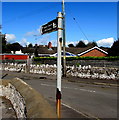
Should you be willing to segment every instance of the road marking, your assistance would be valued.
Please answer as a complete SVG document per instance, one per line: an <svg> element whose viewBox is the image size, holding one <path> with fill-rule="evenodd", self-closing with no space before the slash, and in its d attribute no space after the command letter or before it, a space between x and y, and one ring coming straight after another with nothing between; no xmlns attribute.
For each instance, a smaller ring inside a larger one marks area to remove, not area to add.
<svg viewBox="0 0 119 120"><path fill-rule="evenodd" d="M56 87L56 85L52 85L41 83L42 86L47 86Z"/></svg>
<svg viewBox="0 0 119 120"><path fill-rule="evenodd" d="M73 108L70 106L62 102L61 103L62 105L68 108L73 110L78 113L87 118L95 118L97 120L101 120L99 118L94 116L90 114L82 113L82 112L77 110L74 108ZM47 98L51 101L55 102L57 102L52 99Z"/></svg>
<svg viewBox="0 0 119 120"><path fill-rule="evenodd" d="M87 92L95 93L97 91L85 89L74 88L66 87L67 86L61 88L69 89L78 90L82 91ZM57 85L51 85L43 83L40 84L43 86L57 87L55 86Z"/></svg>
<svg viewBox="0 0 119 120"><path fill-rule="evenodd" d="M94 92L95 94L96 91L84 89L79 89L82 91L90 92Z"/></svg>
<svg viewBox="0 0 119 120"><path fill-rule="evenodd" d="M81 112L75 109L68 105L64 103L62 103L62 105L71 109L82 115L87 118L88 117L90 117Z"/></svg>
<svg viewBox="0 0 119 120"><path fill-rule="evenodd" d="M96 120L100 120L100 119L92 115L85 114L75 109L68 105L64 103L61 104L69 108L70 109L71 109L78 113L87 118L95 118Z"/></svg>

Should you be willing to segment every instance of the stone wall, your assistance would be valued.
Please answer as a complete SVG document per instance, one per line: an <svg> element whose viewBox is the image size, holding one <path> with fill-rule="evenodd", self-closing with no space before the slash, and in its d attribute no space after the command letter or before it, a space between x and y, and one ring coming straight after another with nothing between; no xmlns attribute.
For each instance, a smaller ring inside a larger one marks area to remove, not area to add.
<svg viewBox="0 0 119 120"><path fill-rule="evenodd" d="M67 60L66 63L66 65L72 65L70 66L74 65L76 65L74 66L81 64L79 65L85 66L92 65L90 66L99 67L114 67L119 68L119 60L112 61L104 60ZM43 64L47 64L52 65L57 64L57 61L55 60L40 60L42 61L37 61L36 63L35 61L32 63L36 64L40 64L38 63Z"/></svg>
<svg viewBox="0 0 119 120"><path fill-rule="evenodd" d="M24 118L25 120L26 116L26 108L24 99L21 95L12 84L8 83L8 85L7 86L1 85L0 86L1 91L2 89L2 94L1 92L0 96L4 96L5 98L10 100L11 104L12 104L17 116L17 118Z"/></svg>
<svg viewBox="0 0 119 120"><path fill-rule="evenodd" d="M78 67L72 66L67 66L67 75L70 76L75 76L81 78L87 78L96 79L100 79L115 80L119 80L119 69L117 68L100 67L91 67L90 65L86 66L83 66L79 65Z"/></svg>
<svg viewBox="0 0 119 120"><path fill-rule="evenodd" d="M66 66L66 72L67 76L74 76L82 78L86 78L99 79L110 79L115 80L119 79L119 68L102 67L95 67L90 65L84 66L80 65L78 66L72 65L74 66ZM57 74L56 69L57 71L57 67L56 64L52 65L44 64L39 65L33 64L30 65L30 71L28 72L32 73L43 74L51 75L55 75ZM23 72L27 71L24 69L27 68L25 64L16 64L8 63L10 64L5 63L7 64L1 64L3 65L3 69L5 70L12 71Z"/></svg>
<svg viewBox="0 0 119 120"><path fill-rule="evenodd" d="M114 61L102 60L74 60L72 61L67 61L67 64L70 65L75 65L79 64L83 66L86 66L91 65L93 67L108 67L119 68L119 60Z"/></svg>
<svg viewBox="0 0 119 120"><path fill-rule="evenodd" d="M0 85L0 89L3 89L0 92L0 96L4 96L12 102L10 103L12 103L15 110L17 114L17 118L21 118L20 119L24 118L24 120L28 118L28 119L32 118L30 119L47 118L57 118L56 114L53 109L50 105L39 92L38 92L22 80L18 78L15 78L11 80L2 80L2 83Z"/></svg>

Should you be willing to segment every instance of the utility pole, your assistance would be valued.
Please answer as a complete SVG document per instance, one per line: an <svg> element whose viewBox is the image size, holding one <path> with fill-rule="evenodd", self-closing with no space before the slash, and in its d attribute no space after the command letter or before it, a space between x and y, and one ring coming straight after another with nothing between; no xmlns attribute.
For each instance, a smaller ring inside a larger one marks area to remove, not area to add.
<svg viewBox="0 0 119 120"><path fill-rule="evenodd" d="M64 0L62 0L62 6L63 20L63 61L62 65L63 67L62 71L63 73L63 77L66 77L66 53L65 48L66 44L65 46L66 41L65 28L65 9Z"/></svg>
<svg viewBox="0 0 119 120"><path fill-rule="evenodd" d="M26 73L30 73L30 55L27 56L26 69Z"/></svg>
<svg viewBox="0 0 119 120"><path fill-rule="evenodd" d="M61 116L61 80L62 74L61 59L61 55L62 43L63 31L63 27L62 23L63 21L63 17L61 12L58 12L58 30L57 35L58 33L57 37L58 35L57 40L57 55L58 53L57 60L57 81L56 96L56 111L59 119Z"/></svg>

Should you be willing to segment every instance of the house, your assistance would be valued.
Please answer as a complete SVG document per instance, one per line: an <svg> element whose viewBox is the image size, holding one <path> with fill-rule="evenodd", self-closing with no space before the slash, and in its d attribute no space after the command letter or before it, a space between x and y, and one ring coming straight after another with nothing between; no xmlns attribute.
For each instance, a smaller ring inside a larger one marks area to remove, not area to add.
<svg viewBox="0 0 119 120"><path fill-rule="evenodd" d="M28 58L28 55L20 54L0 54L0 60L25 60L25 62Z"/></svg>
<svg viewBox="0 0 119 120"><path fill-rule="evenodd" d="M66 51L65 52L66 57L75 57L76 55ZM50 55L52 58L52 56L57 57L57 53ZM62 50L61 54L63 57L64 54Z"/></svg>
<svg viewBox="0 0 119 120"><path fill-rule="evenodd" d="M89 56L100 57L107 56L108 54L108 52L107 52L109 48L102 48L104 47L100 48L96 46L94 47L86 47L82 48L70 47L66 47L66 51L67 51L78 56L83 57Z"/></svg>
<svg viewBox="0 0 119 120"><path fill-rule="evenodd" d="M78 54L77 55L81 57L85 57L89 56L96 57L104 57L108 55L108 54L109 53L104 50L96 46L95 47L85 50L85 51Z"/></svg>
<svg viewBox="0 0 119 120"><path fill-rule="evenodd" d="M15 51L15 54L23 54L21 48L19 51ZM14 54L14 51L11 51L12 54Z"/></svg>
<svg viewBox="0 0 119 120"><path fill-rule="evenodd" d="M108 48L104 48L102 47L100 48L96 46L94 47L90 46L88 47L81 48L73 47L66 47L66 56L79 56L83 57L90 56L99 57L103 57L108 55ZM37 46L37 51L39 56L57 56L57 47L52 47L52 43L50 42L49 41L48 45L42 46L44 45L41 45ZM36 47L32 48L25 48L23 49L23 53L27 53L29 52L33 54L36 48Z"/></svg>

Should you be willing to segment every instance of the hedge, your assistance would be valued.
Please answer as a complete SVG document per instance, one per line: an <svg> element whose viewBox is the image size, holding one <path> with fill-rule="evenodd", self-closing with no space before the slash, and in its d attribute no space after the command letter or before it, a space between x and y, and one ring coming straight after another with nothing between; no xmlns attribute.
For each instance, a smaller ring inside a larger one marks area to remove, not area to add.
<svg viewBox="0 0 119 120"><path fill-rule="evenodd" d="M110 60L108 61L112 60L111 61L115 60L119 60L119 56L115 56L103 57L81 57L75 56L77 57L66 57L67 62L68 61L75 60ZM57 57L34 57L34 61L38 61L47 60L57 60Z"/></svg>

